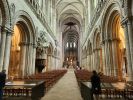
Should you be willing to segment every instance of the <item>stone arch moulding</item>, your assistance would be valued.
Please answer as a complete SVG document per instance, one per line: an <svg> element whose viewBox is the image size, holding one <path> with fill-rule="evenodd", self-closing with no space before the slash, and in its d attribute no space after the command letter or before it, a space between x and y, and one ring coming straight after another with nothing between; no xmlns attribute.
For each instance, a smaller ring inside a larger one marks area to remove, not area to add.
<svg viewBox="0 0 133 100"><path fill-rule="evenodd" d="M89 43L90 41L88 39L87 44L87 56L89 53Z"/></svg>
<svg viewBox="0 0 133 100"><path fill-rule="evenodd" d="M38 38L41 38L42 40L42 42L47 42L48 41L47 38L47 34L46 36L47 33L43 31L40 31L39 34Z"/></svg>
<svg viewBox="0 0 133 100"><path fill-rule="evenodd" d="M81 22L73 17L69 17L63 20L60 20L61 25L67 23L67 22L71 22L75 23L79 26L81 26Z"/></svg>
<svg viewBox="0 0 133 100"><path fill-rule="evenodd" d="M119 12L116 10L115 11L114 10L110 16L108 23L107 29L109 32L108 31L109 35L108 36L107 34L108 38L113 38L111 39L115 38L118 38L118 33L116 32L118 28L119 27L115 28L114 29L115 24L117 27L118 21L118 20L120 16ZM115 22L115 23L114 24L114 22Z"/></svg>
<svg viewBox="0 0 133 100"><path fill-rule="evenodd" d="M12 21L12 30L14 26L15 25L19 23L19 22L23 22L27 27L29 30L29 34L30 32L29 36L30 40L31 43L36 44L36 39L35 41L36 37L35 32L36 32L33 20L32 19L28 13L22 10L21 10L17 12L16 13Z"/></svg>
<svg viewBox="0 0 133 100"><path fill-rule="evenodd" d="M52 43L50 43L48 49L48 54L53 55L53 47Z"/></svg>
<svg viewBox="0 0 133 100"><path fill-rule="evenodd" d="M93 49L96 49L96 39L99 34L100 36L100 32L99 28L96 28L93 35L93 40L92 45L93 43Z"/></svg>
<svg viewBox="0 0 133 100"><path fill-rule="evenodd" d="M68 30L68 26L63 26L66 24L70 22L75 23L77 25L73 27L75 27L74 30L76 30L78 33L81 29L80 30L81 24L77 19L76 19L72 17L70 17L65 19L61 21L60 20L60 24L61 30L63 33Z"/></svg>
<svg viewBox="0 0 133 100"><path fill-rule="evenodd" d="M57 52L58 52L56 47L55 49L54 47L54 56L57 56Z"/></svg>
<svg viewBox="0 0 133 100"><path fill-rule="evenodd" d="M133 15L133 1L131 1L131 7L132 17Z"/></svg>
<svg viewBox="0 0 133 100"><path fill-rule="evenodd" d="M4 25L8 28L10 28L10 24L11 20L10 11L8 2L5 0L0 0L1 4L0 2L0 7L2 15L2 23L0 23L3 27ZM3 19L4 17L4 21Z"/></svg>
<svg viewBox="0 0 133 100"><path fill-rule="evenodd" d="M101 25L102 27L101 28L102 36L101 40L104 41L106 39L107 35L107 31L108 27L107 29L108 26L107 26L109 22L108 22L111 14L113 13L111 12L118 11L119 14L120 12L121 17L122 17L121 13L122 15L121 11L122 13L122 9L119 4L119 3L115 1L116 2L112 3L107 6L105 11L102 17Z"/></svg>

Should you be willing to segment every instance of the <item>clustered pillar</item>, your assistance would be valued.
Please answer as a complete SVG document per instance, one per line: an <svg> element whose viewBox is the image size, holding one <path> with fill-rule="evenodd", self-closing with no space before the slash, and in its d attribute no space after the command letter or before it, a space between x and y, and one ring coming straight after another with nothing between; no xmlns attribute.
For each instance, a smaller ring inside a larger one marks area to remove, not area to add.
<svg viewBox="0 0 133 100"><path fill-rule="evenodd" d="M126 50L127 60L127 64L128 74L129 80L132 80L133 78L133 51L132 53L133 49L133 35L131 29L132 31L131 22L129 19L124 19L124 21L122 23L124 30L125 36L126 40L125 38L126 42Z"/></svg>
<svg viewBox="0 0 133 100"><path fill-rule="evenodd" d="M0 47L1 45L0 49L1 47L0 52L0 70L6 69L4 70L6 70L6 74L8 74L8 70L10 55L10 48L11 44L12 30L6 27L2 27L1 25L1 33L0 31L1 35L1 43Z"/></svg>

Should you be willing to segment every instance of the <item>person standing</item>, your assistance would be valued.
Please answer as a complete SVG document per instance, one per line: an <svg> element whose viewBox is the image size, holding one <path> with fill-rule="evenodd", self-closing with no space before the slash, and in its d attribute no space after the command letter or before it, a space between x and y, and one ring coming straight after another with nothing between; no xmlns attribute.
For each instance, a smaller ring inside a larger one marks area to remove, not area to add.
<svg viewBox="0 0 133 100"><path fill-rule="evenodd" d="M2 70L2 72L0 72L0 100L2 100L3 94L3 87L5 86L6 76L6 70Z"/></svg>
<svg viewBox="0 0 133 100"><path fill-rule="evenodd" d="M101 84L100 86L101 83L100 78L95 70L94 69L93 74L91 77L91 82L92 88L91 89L92 93L92 97L96 98L95 99L95 100L99 100L99 95L101 92Z"/></svg>

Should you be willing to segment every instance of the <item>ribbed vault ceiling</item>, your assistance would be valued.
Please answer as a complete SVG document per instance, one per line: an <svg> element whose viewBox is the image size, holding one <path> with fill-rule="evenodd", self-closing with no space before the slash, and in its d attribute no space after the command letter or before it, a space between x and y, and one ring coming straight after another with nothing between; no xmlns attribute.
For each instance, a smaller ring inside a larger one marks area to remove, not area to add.
<svg viewBox="0 0 133 100"><path fill-rule="evenodd" d="M83 20L85 13L85 0L57 0L56 4L57 18L60 25L60 29L63 34L63 38L65 45L68 42L76 42L77 44L77 40L78 41L81 28L82 24L83 24Z"/></svg>

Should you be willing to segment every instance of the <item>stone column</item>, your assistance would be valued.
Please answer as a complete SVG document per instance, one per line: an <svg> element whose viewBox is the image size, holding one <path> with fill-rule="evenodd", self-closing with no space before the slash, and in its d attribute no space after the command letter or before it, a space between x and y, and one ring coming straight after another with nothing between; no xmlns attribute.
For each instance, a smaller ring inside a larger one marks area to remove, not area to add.
<svg viewBox="0 0 133 100"><path fill-rule="evenodd" d="M94 70L94 62L93 64L94 54L92 49L91 58L91 62L92 70Z"/></svg>
<svg viewBox="0 0 133 100"><path fill-rule="evenodd" d="M52 5L52 11L53 9L52 16L53 16L52 19L52 26L55 33L56 33L56 29L57 31L56 26L56 1L54 0L52 0L53 4Z"/></svg>
<svg viewBox="0 0 133 100"><path fill-rule="evenodd" d="M82 66L84 67L85 66L84 63L84 56L83 59Z"/></svg>
<svg viewBox="0 0 133 100"><path fill-rule="evenodd" d="M54 68L55 70L55 58L53 54L52 56L52 63L51 61L52 67L51 65L53 71Z"/></svg>
<svg viewBox="0 0 133 100"><path fill-rule="evenodd" d="M58 69L60 67L62 66L59 66L59 59L60 58L56 57L56 69Z"/></svg>
<svg viewBox="0 0 133 100"><path fill-rule="evenodd" d="M108 53L107 57L107 61L108 73L109 76L112 76L112 69L113 71L112 64L112 50L111 43L111 39L109 39L106 41L108 45L106 49L107 49L107 53Z"/></svg>
<svg viewBox="0 0 133 100"><path fill-rule="evenodd" d="M2 26L0 24L0 46L1 44L1 32Z"/></svg>
<svg viewBox="0 0 133 100"><path fill-rule="evenodd" d="M53 56L51 54L50 59L50 68L52 71L53 67Z"/></svg>
<svg viewBox="0 0 133 100"><path fill-rule="evenodd" d="M97 52L98 64L98 71L101 72L101 63L100 50L102 49L98 48Z"/></svg>
<svg viewBox="0 0 133 100"><path fill-rule="evenodd" d="M107 48L108 48L107 40L105 40L105 49L104 47L105 55L105 60L104 58L105 62L105 75L108 75L108 54L107 50L108 52Z"/></svg>
<svg viewBox="0 0 133 100"><path fill-rule="evenodd" d="M110 38L109 43L109 56L110 54L109 59L110 71L110 76L114 76L114 70L113 61L113 57L112 52L113 54L112 49L112 40Z"/></svg>
<svg viewBox="0 0 133 100"><path fill-rule="evenodd" d="M35 72L35 66L36 54L36 46L37 45L33 44L33 51L32 64L32 74L36 73ZM46 66L45 65L45 67L46 67Z"/></svg>
<svg viewBox="0 0 133 100"><path fill-rule="evenodd" d="M56 67L57 61L57 57L55 55L55 70L57 66Z"/></svg>
<svg viewBox="0 0 133 100"><path fill-rule="evenodd" d="M91 66L91 70L94 70L93 61L93 53L91 51L91 58L90 62Z"/></svg>
<svg viewBox="0 0 133 100"><path fill-rule="evenodd" d="M93 70L92 63L92 54L90 52L90 66L91 72Z"/></svg>
<svg viewBox="0 0 133 100"><path fill-rule="evenodd" d="M90 62L90 54L88 54L88 70L91 71Z"/></svg>
<svg viewBox="0 0 133 100"><path fill-rule="evenodd" d="M93 70L96 70L96 67L95 64L96 66L95 61L95 50L93 50Z"/></svg>
<svg viewBox="0 0 133 100"><path fill-rule="evenodd" d="M9 29L7 30L6 39L5 51L4 56L4 62L3 67L6 71L7 76L8 74L8 69L10 57L10 55L11 43L12 31Z"/></svg>
<svg viewBox="0 0 133 100"><path fill-rule="evenodd" d="M110 73L110 58L109 45L109 40L108 38L105 42L106 46L105 50L106 48L106 68L107 74L109 77Z"/></svg>
<svg viewBox="0 0 133 100"><path fill-rule="evenodd" d="M98 73L97 64L97 50L95 48L94 53L94 61L95 69Z"/></svg>
<svg viewBox="0 0 133 100"><path fill-rule="evenodd" d="M132 65L132 69L133 69L133 28L131 24L131 22L132 24L131 19L128 19L127 25L128 29L129 40L130 48L131 61ZM132 71L133 71L133 70L132 70Z"/></svg>
<svg viewBox="0 0 133 100"><path fill-rule="evenodd" d="M94 60L95 68L97 71L98 73L98 54L97 56L98 52L96 47L95 52L95 56Z"/></svg>
<svg viewBox="0 0 133 100"><path fill-rule="evenodd" d="M125 38L126 43L126 47L127 61L127 67L129 80L132 80L133 78L133 70L132 65L131 54L129 54L133 51L130 51L131 46L130 48L130 42L129 38L130 38L128 30L128 26L126 21L125 21L122 23L123 25L125 36L126 40Z"/></svg>
<svg viewBox="0 0 133 100"><path fill-rule="evenodd" d="M59 66L59 59L56 55L56 69L59 69L57 68L62 66Z"/></svg>
<svg viewBox="0 0 133 100"><path fill-rule="evenodd" d="M51 55L48 55L48 70L51 70Z"/></svg>
<svg viewBox="0 0 133 100"><path fill-rule="evenodd" d="M56 58L57 57L53 56L53 62L52 66L53 64L53 69L56 69L56 62L55 64L56 60Z"/></svg>
<svg viewBox="0 0 133 100"><path fill-rule="evenodd" d="M51 23L51 6L50 8L51 4L50 5L51 1L52 0L48 0L48 15L47 16L48 20L48 24L51 25L50 21Z"/></svg>
<svg viewBox="0 0 133 100"><path fill-rule="evenodd" d="M119 65L119 57L118 50L119 46L118 45L119 39L115 38L112 40L112 44L113 54L113 60L114 72L114 76L118 76L118 70L121 70L117 68L120 68L118 67L122 65Z"/></svg>
<svg viewBox="0 0 133 100"><path fill-rule="evenodd" d="M31 43L29 43L29 75L33 74L32 73L33 65L33 55L34 57L33 48L33 44Z"/></svg>
<svg viewBox="0 0 133 100"><path fill-rule="evenodd" d="M87 70L87 55L86 53L85 62L85 66Z"/></svg>
<svg viewBox="0 0 133 100"><path fill-rule="evenodd" d="M96 51L96 56L97 64L96 65L98 72L101 72L101 66L100 62L101 64L100 59L100 48L97 48Z"/></svg>
<svg viewBox="0 0 133 100"><path fill-rule="evenodd" d="M28 43L28 46L29 50L28 48L29 60L29 64L28 71L29 73L28 74L30 75L34 73L32 73L33 67L33 60L34 52L33 43Z"/></svg>
<svg viewBox="0 0 133 100"><path fill-rule="evenodd" d="M43 12L46 16L46 11L44 10L46 10L45 6L46 8L45 2L47 1L43 0L41 1L43 2L42 9Z"/></svg>
<svg viewBox="0 0 133 100"><path fill-rule="evenodd" d="M110 43L109 39L105 42L107 42L107 49L106 47L107 51L107 64L108 76L112 75L111 74L111 70L110 59L110 50L109 45L110 47Z"/></svg>
<svg viewBox="0 0 133 100"><path fill-rule="evenodd" d="M100 73L101 71L101 65L100 52L100 48L98 48L98 65L99 69L98 67L99 71Z"/></svg>
<svg viewBox="0 0 133 100"><path fill-rule="evenodd" d="M87 53L87 68L89 71L89 55Z"/></svg>
<svg viewBox="0 0 133 100"><path fill-rule="evenodd" d="M25 57L25 65L24 72L24 76L26 76L30 74L29 72L30 64L29 65L30 61L30 53L31 51L30 50L29 43L25 43L25 47L26 45L25 50L26 48Z"/></svg>
<svg viewBox="0 0 133 100"><path fill-rule="evenodd" d="M0 49L0 71L1 71L3 67L4 55L5 48L6 40L6 29L3 29L3 27L1 27L1 33L0 31L1 36Z"/></svg>
<svg viewBox="0 0 133 100"><path fill-rule="evenodd" d="M102 55L103 67L102 65L103 69L103 74L107 73L106 72L105 67L105 41L102 41Z"/></svg>
<svg viewBox="0 0 133 100"><path fill-rule="evenodd" d="M20 45L20 51L21 49L20 54L21 58L20 59L20 72L22 75L20 76L24 77L25 73L24 70L25 72L25 67L26 53L26 46L25 42L21 42Z"/></svg>
<svg viewBox="0 0 133 100"><path fill-rule="evenodd" d="M54 69L56 69L56 59L57 59L55 55L54 60Z"/></svg>
<svg viewBox="0 0 133 100"><path fill-rule="evenodd" d="M53 7L52 6L53 2L52 1L54 0L50 0L50 26L53 27L52 24L53 26L53 18L52 20L53 14L52 16L53 11Z"/></svg>

